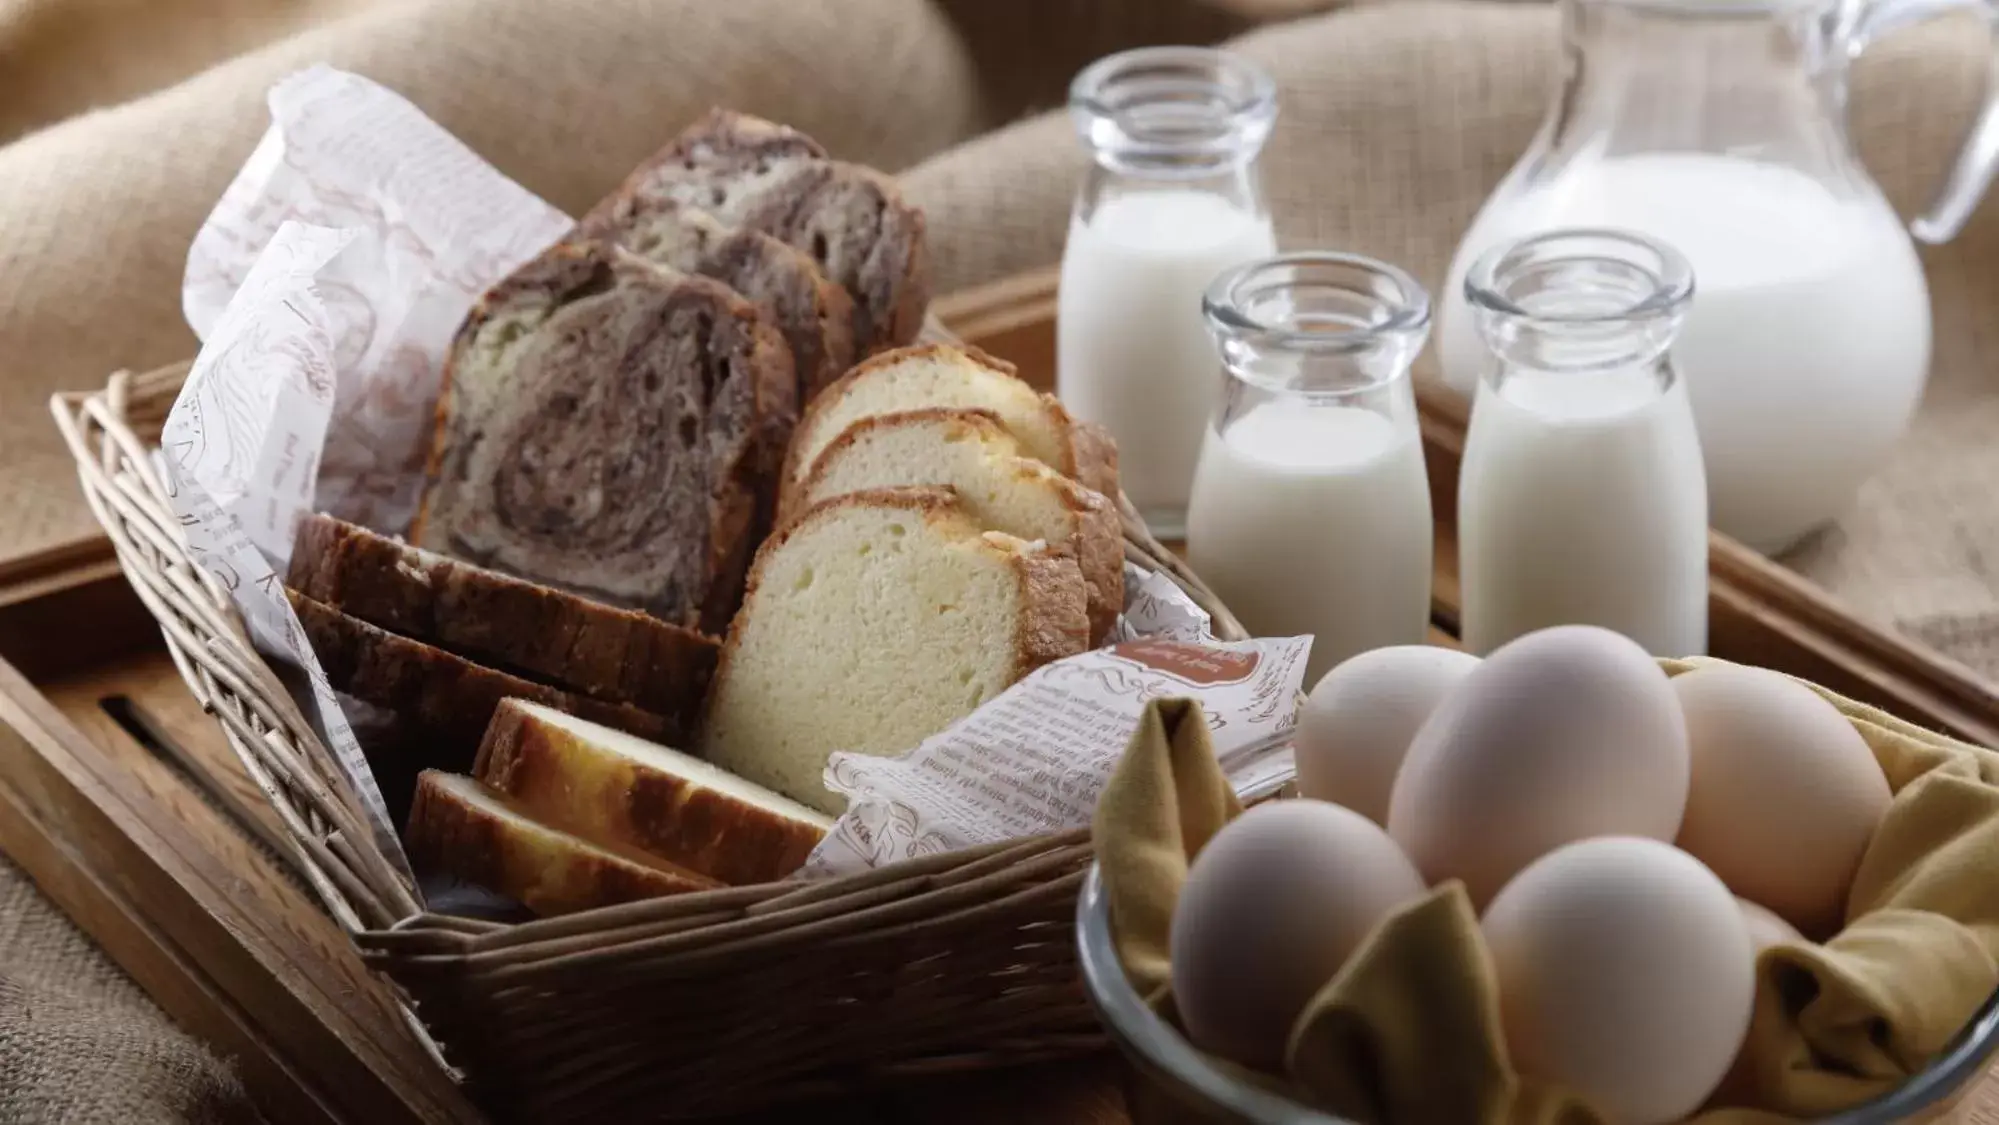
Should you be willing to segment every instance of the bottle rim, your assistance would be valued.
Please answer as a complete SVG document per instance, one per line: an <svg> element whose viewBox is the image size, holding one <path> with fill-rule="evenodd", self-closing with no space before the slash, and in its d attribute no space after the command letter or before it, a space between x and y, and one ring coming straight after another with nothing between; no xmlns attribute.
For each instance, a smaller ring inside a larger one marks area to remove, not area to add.
<svg viewBox="0 0 1999 1125"><path fill-rule="evenodd" d="M1126 158L1189 162L1196 167L1252 157L1267 137L1277 115L1276 82L1266 71L1241 55L1215 48L1171 46L1138 48L1105 56L1083 69L1070 84L1068 104L1080 135L1093 150Z"/></svg>
<svg viewBox="0 0 1999 1125"><path fill-rule="evenodd" d="M1568 0L1581 6L1621 8L1659 14L1696 18L1711 17L1719 19L1765 17L1773 15L1825 11L1834 7L1837 0Z"/></svg>
<svg viewBox="0 0 1999 1125"><path fill-rule="evenodd" d="M1491 247L1476 260L1464 279L1464 297L1475 308L1544 328L1586 327L1648 321L1683 315L1693 295L1695 283L1691 265L1680 252L1664 242L1638 232L1614 228L1572 228L1546 232ZM1594 281L1599 299L1564 310L1526 302L1518 293L1519 288L1552 275L1576 287Z"/></svg>
<svg viewBox="0 0 1999 1125"><path fill-rule="evenodd" d="M1389 263L1356 253L1304 250L1245 263L1218 276L1203 294L1202 310L1211 330L1218 338L1259 347L1323 354L1353 354L1375 350L1386 344L1406 345L1412 338L1420 344L1432 321L1429 292L1407 272ZM1270 298L1300 290L1349 294L1363 316L1302 312L1295 302L1276 302Z"/></svg>

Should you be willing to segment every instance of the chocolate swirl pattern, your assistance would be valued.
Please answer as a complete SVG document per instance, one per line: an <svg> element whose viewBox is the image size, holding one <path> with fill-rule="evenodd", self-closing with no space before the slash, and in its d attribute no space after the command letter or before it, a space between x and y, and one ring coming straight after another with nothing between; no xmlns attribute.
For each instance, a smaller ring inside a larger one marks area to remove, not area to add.
<svg viewBox="0 0 1999 1125"><path fill-rule="evenodd" d="M602 243L559 244L493 289L458 334L448 364L428 487L411 537L422 546L709 632L721 632L736 608L751 553L769 527L779 463L796 414L792 359L782 337L749 302L717 282L656 266Z"/></svg>
<svg viewBox="0 0 1999 1125"><path fill-rule="evenodd" d="M698 208L728 226L763 232L808 254L852 298L853 343L862 355L911 342L917 335L929 297L928 262L922 213L904 201L892 179L871 169L830 159L817 143L794 130L747 115L717 110L696 123L630 176L619 190L584 217L581 228L592 233L629 229L650 214L675 206Z"/></svg>
<svg viewBox="0 0 1999 1125"><path fill-rule="evenodd" d="M667 200L645 205L629 198L580 224L579 235L614 243L660 265L721 280L769 315L793 352L800 405L844 373L855 360L854 302L844 289L826 278L810 255L761 231L729 226L700 209Z"/></svg>

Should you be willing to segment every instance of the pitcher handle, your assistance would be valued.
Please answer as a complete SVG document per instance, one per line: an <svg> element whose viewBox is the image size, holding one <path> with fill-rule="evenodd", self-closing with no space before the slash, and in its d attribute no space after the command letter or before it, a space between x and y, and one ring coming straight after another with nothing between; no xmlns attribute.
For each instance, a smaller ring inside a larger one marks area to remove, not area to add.
<svg viewBox="0 0 1999 1125"><path fill-rule="evenodd" d="M1962 143L1957 158L1929 209L1909 224L1914 237L1928 244L1941 244L1955 237L1967 222L1999 172L1999 0L1875 0L1856 13L1845 40L1849 57L1857 56L1879 38L1901 28L1951 12L1969 9L1984 15L1993 42L1984 104Z"/></svg>

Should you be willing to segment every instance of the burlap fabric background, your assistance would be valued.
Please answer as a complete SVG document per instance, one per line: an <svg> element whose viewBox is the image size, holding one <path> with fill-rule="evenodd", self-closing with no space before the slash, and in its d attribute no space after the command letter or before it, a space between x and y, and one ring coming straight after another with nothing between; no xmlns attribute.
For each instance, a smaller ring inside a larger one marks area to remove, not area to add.
<svg viewBox="0 0 1999 1125"><path fill-rule="evenodd" d="M229 1067L160 1015L148 998L63 917L51 910L17 869L0 858L0 1122L119 1122L131 1125L169 1125L180 1122L246 1125L256 1119Z"/></svg>
<svg viewBox="0 0 1999 1125"><path fill-rule="evenodd" d="M263 127L262 91L272 79L315 60L352 68L401 90L511 175L560 206L579 211L700 108L717 101L799 124L843 155L899 170L930 216L942 290L1056 261L1080 153L1056 113L979 135L1031 109L1056 105L1070 73L1094 55L1144 41L1217 41L1268 19L1328 6L1323 0L858 0L827 4L772 0L0 0L0 556L91 532L42 404L51 391L95 385L109 369L183 359L193 346L179 318L177 284L187 239ZM1542 7L1406 0L1249 32L1237 45L1279 76L1284 112L1265 165L1284 244L1357 249L1401 262L1435 285L1463 225L1533 132L1556 74L1553 14ZM1937 313L1936 373L1915 435L1842 525L1792 561L1859 607L1999 675L1999 562L1999 327L1999 206L1987 205L1960 243L1926 255ZM0 1120L236 1121L245 1110L227 1068L174 1029L0 861ZM1984 37L1974 23L1948 22L1898 36L1860 67L1853 126L1868 164L1906 210L1927 194L1970 115L1985 68Z"/></svg>

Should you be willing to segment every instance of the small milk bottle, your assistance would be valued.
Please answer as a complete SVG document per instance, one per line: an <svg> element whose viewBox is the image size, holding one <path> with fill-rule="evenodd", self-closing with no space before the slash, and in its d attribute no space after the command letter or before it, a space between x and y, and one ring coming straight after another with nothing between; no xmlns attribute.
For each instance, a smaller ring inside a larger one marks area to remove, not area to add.
<svg viewBox="0 0 1999 1125"><path fill-rule="evenodd" d="M1275 253L1275 241L1255 162L1277 116L1274 85L1268 76L1242 58L1211 49L1172 47L1133 50L1104 58L1083 71L1070 87L1070 113L1093 160L1075 200L1062 266L1058 323L1058 395L1075 416L1107 427L1118 444L1121 487L1157 535L1173 539L1183 533L1188 491L1212 402L1215 354L1202 326L1201 296L1216 276L1233 266Z"/></svg>
<svg viewBox="0 0 1999 1125"><path fill-rule="evenodd" d="M1702 654L1707 634L1707 494L1701 447L1687 390L1668 355L1694 293L1692 269L1678 251L1644 236L1615 230L1562 230L1496 246L1476 261L1464 280L1465 299L1488 352L1474 396L1457 495L1463 642L1481 655L1524 633L1559 624L1592 624L1621 632L1661 658Z"/></svg>
<svg viewBox="0 0 1999 1125"><path fill-rule="evenodd" d="M1430 620L1433 533L1430 496L1409 368L1427 338L1431 306L1425 290L1399 269L1360 256L1302 252L1252 263L1217 278L1202 304L1206 322L1221 353L1224 387L1201 446L1187 517L1189 562L1254 636L1313 635L1306 684L1351 655L1381 646L1422 643Z"/></svg>

